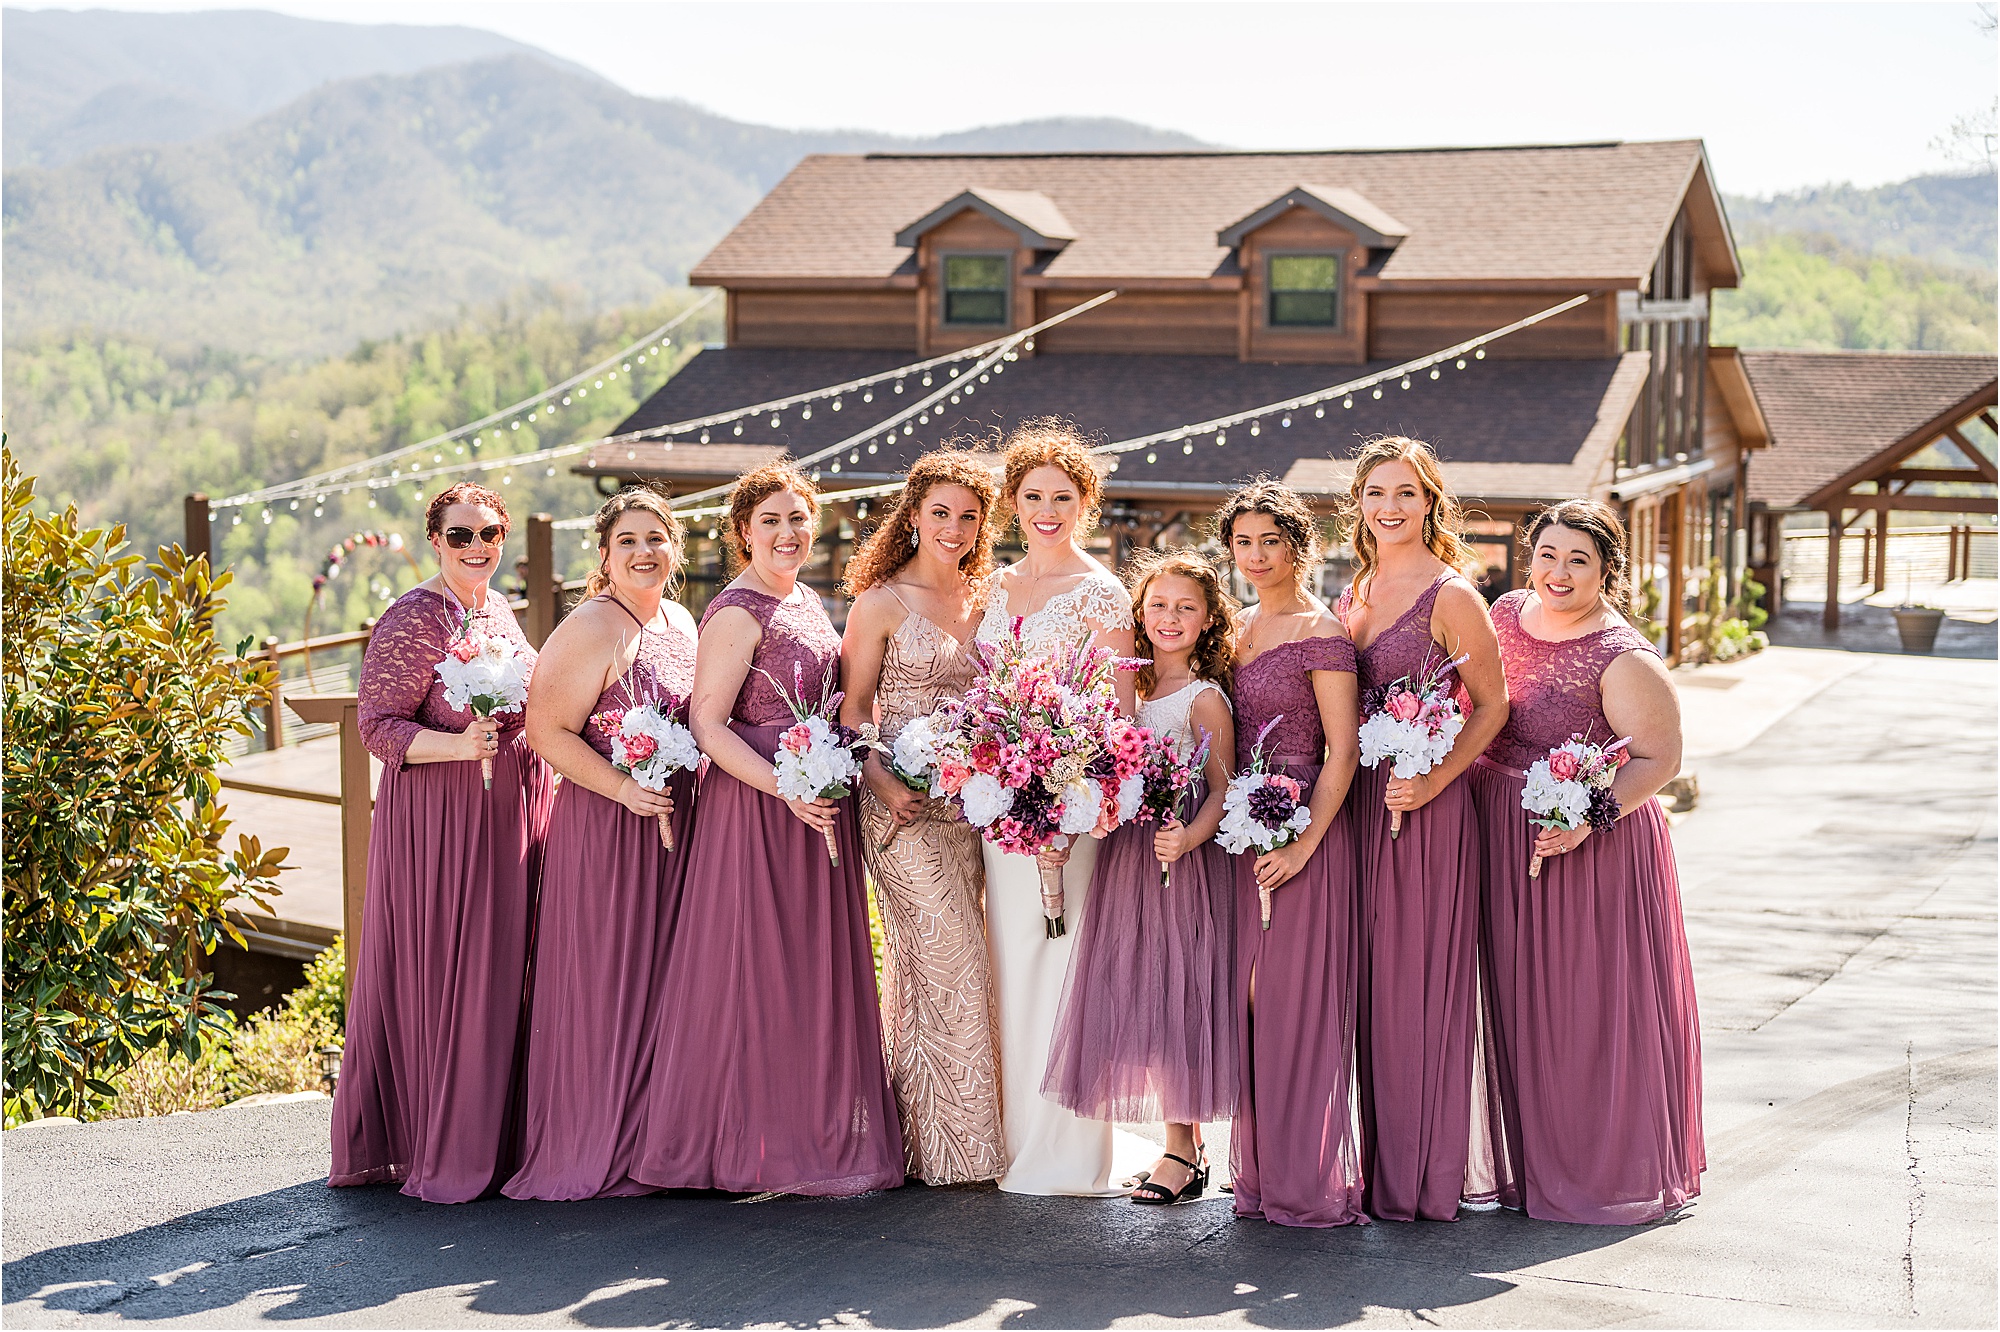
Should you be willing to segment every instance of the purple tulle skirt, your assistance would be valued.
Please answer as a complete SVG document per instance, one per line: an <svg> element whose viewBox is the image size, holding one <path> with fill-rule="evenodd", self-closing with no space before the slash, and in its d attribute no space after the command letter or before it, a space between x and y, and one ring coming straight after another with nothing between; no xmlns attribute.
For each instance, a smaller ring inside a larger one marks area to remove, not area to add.
<svg viewBox="0 0 2000 1332"><path fill-rule="evenodd" d="M1236 925L1232 858L1211 840L1185 854L1171 866L1165 883L1153 851L1155 822L1120 826L1102 841L1053 1037L1043 1094L1086 1118L1123 1122L1201 1123L1232 1116L1238 1093L1233 975ZM1198 809L1203 794L1197 789L1190 806Z"/></svg>
<svg viewBox="0 0 2000 1332"><path fill-rule="evenodd" d="M361 939L348 941L355 968L332 1125L332 1186L401 1181L403 1193L434 1202L467 1202L488 1192L511 1174L518 1145L519 1065L541 838L554 788L553 773L516 733L499 751L490 792L475 761L420 764L383 771L372 826Z"/></svg>
<svg viewBox="0 0 2000 1332"><path fill-rule="evenodd" d="M665 984L642 1147L632 1177L651 1186L846 1196L896 1186L904 1180L902 1133L885 1069L862 874L862 850L852 798L840 804L840 867L832 867L822 835L799 820L785 804L712 766L701 784L699 816L686 846L686 884ZM771 756L785 727L730 723L759 755Z"/></svg>
<svg viewBox="0 0 2000 1332"><path fill-rule="evenodd" d="M1232 1130L1232 1173L1236 1214L1294 1226L1326 1227L1366 1223L1354 1108L1350 1095L1356 998L1355 847L1350 816L1351 796L1300 873L1274 891L1272 927L1262 930L1252 853L1235 856L1240 1095ZM1311 790L1319 765L1279 760L1270 765Z"/></svg>
<svg viewBox="0 0 2000 1332"><path fill-rule="evenodd" d="M1669 830L1657 802L1650 799L1605 833L1594 833L1574 851L1545 861L1538 879L1528 878L1534 834L1521 803L1523 777L1481 761L1469 774L1482 831L1485 914L1481 945L1485 1017L1485 1103L1479 1157L1490 1156L1492 1195L1536 1218L1596 1224L1637 1224L1657 1219L1697 1195L1705 1164L1698 1015Z"/></svg>
<svg viewBox="0 0 2000 1332"><path fill-rule="evenodd" d="M520 1170L501 1189L508 1197L559 1200L640 1194L653 1190L629 1177L639 1146L662 1008L662 997L696 803L692 773L681 773L671 783L675 853L663 849L655 817L635 815L618 803L572 782L562 782L551 816L544 855Z"/></svg>
<svg viewBox="0 0 2000 1332"><path fill-rule="evenodd" d="M1462 775L1419 810L1405 814L1400 837L1390 838L1391 815L1382 803L1392 766L1360 769L1347 803L1354 814L1359 855L1360 959L1356 1060L1368 1213L1378 1218L1455 1220L1466 1180L1471 1122L1476 1010L1480 853L1478 825L1468 781Z"/></svg>

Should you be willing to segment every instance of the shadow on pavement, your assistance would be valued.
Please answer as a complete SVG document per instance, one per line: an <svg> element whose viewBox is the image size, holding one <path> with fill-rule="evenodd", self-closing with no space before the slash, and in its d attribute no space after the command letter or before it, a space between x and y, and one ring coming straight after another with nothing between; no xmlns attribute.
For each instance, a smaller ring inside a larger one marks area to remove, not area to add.
<svg viewBox="0 0 2000 1332"><path fill-rule="evenodd" d="M1786 646L1877 653L1901 653L1901 646L1892 611L1860 602L1843 602L1840 608L1841 625L1830 634L1822 625L1823 603L1790 603L1764 626L1772 643ZM1932 656L1993 660L2000 655L2000 623L1948 614L1940 627Z"/></svg>
<svg viewBox="0 0 2000 1332"><path fill-rule="evenodd" d="M422 1325L464 1315L544 1321L557 1310L590 1327L654 1324L815 1326L858 1318L881 1327L927 1327L983 1316L1021 1327L1093 1327L1136 1316L1209 1318L1236 1312L1255 1325L1289 1328L1339 1324L1374 1310L1440 1309L1476 1303L1514 1288L1506 1273L1621 1242L1637 1230L1538 1223L1506 1212L1465 1217L1461 1222L1300 1231L1232 1218L1228 1196L1170 1209L1141 1209L1119 1201L1016 1197L985 1186L903 1190L851 1200L778 1199L749 1205L713 1194L556 1204L491 1201L456 1207L428 1206L384 1188L339 1192L313 1181L185 1216L129 1234L36 1252L5 1265L5 1300L17 1321L30 1298L48 1309L143 1320L196 1317L215 1326L371 1314L382 1325Z"/></svg>

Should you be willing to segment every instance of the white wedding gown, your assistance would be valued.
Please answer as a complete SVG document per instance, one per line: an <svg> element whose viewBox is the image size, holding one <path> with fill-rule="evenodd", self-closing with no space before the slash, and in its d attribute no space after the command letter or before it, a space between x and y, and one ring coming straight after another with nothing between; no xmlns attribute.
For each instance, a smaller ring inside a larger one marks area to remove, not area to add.
<svg viewBox="0 0 2000 1332"><path fill-rule="evenodd" d="M1002 1126L1006 1167L998 1187L1007 1193L1119 1197L1126 1191L1112 1187L1114 1132L1111 1123L1084 1119L1041 1094L1053 1030L1098 850L1096 838L1075 838L1065 870L1065 915L1069 932L1057 939L1046 938L1037 861L1032 857L1004 853L982 841L986 885L985 914L1001 1049ZM1058 595L1022 623L1022 638L1030 653L1041 654L1086 636L1094 626L1119 627L1131 624L1129 594L1107 573L1093 573L1075 588ZM1010 636L1012 619L1003 581L996 574L976 639L996 643Z"/></svg>

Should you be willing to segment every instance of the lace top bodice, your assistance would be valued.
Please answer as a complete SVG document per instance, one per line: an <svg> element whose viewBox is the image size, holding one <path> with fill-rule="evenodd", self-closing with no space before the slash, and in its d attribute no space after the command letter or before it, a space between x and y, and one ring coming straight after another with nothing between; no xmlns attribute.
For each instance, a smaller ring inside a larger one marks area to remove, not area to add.
<svg viewBox="0 0 2000 1332"><path fill-rule="evenodd" d="M1510 700L1509 718L1486 752L1491 761L1522 771L1577 733L1598 744L1615 738L1603 713L1600 684L1604 672L1616 658L1629 651L1656 651L1650 641L1634 627L1620 624L1566 641L1547 641L1529 635L1519 624L1520 611L1530 594L1526 589L1507 593L1491 608Z"/></svg>
<svg viewBox="0 0 2000 1332"><path fill-rule="evenodd" d="M1211 690L1228 699L1219 686L1210 681L1197 679L1168 694L1139 701L1136 721L1155 735L1170 735L1181 745L1191 744L1195 740L1192 707L1202 693Z"/></svg>
<svg viewBox="0 0 2000 1332"><path fill-rule="evenodd" d="M838 688L840 638L814 590L800 582L785 600L743 586L726 588L711 601L703 616L702 625L723 607L736 606L754 615L763 630L730 716L746 725L782 725L792 723L793 715L775 683L761 671L783 683L785 691L799 693L808 707L816 705L823 692ZM795 666L801 683L795 684Z"/></svg>
<svg viewBox="0 0 2000 1332"><path fill-rule="evenodd" d="M957 638L920 613L911 610L889 638L882 660L877 687L880 732L884 742L892 742L909 720L930 713L943 698L963 695L975 675L971 658Z"/></svg>
<svg viewBox="0 0 2000 1332"><path fill-rule="evenodd" d="M1355 647L1358 686L1364 694L1406 677L1414 679L1427 668L1449 659L1433 640L1430 629L1433 610L1439 592L1456 574L1446 569L1400 618L1377 633L1366 647ZM1336 615L1347 625L1356 600L1352 584L1341 595L1335 607ZM1467 700L1455 669L1446 672L1443 678L1465 707Z"/></svg>
<svg viewBox="0 0 2000 1332"><path fill-rule="evenodd" d="M1072 588L1051 597L1042 608L1023 618L1021 633L1025 649L1032 655L1047 654L1064 643L1074 643L1097 630L1122 630L1133 625L1130 596L1117 578L1095 569ZM991 576L987 589L986 609L974 637L981 642L1001 642L1010 636L1013 614L1008 608L1008 592L998 571Z"/></svg>
<svg viewBox="0 0 2000 1332"><path fill-rule="evenodd" d="M639 628L640 642L636 656L624 674L603 691L592 713L649 703L668 711L673 719L685 725L695 676L696 639L670 620L664 629ZM587 725L582 737L605 758L611 758L611 740L596 727Z"/></svg>
<svg viewBox="0 0 2000 1332"><path fill-rule="evenodd" d="M1278 763L1320 764L1324 759L1325 735L1310 672L1320 670L1355 672L1356 662L1352 643L1347 638L1328 635L1303 638L1273 646L1248 663L1235 667L1236 757L1239 770L1248 766L1260 730L1275 717L1283 716L1264 743L1264 753Z"/></svg>
<svg viewBox="0 0 2000 1332"><path fill-rule="evenodd" d="M391 769L401 768L412 740L424 729L460 733L475 719L475 713L446 703L445 688L434 669L458 635L463 616L456 602L444 594L419 586L402 595L380 617L365 649L358 689L358 717L361 736L367 749ZM491 590L473 617L473 626L484 633L512 639L531 659L535 656L504 598ZM505 741L524 726L524 708L495 715Z"/></svg>

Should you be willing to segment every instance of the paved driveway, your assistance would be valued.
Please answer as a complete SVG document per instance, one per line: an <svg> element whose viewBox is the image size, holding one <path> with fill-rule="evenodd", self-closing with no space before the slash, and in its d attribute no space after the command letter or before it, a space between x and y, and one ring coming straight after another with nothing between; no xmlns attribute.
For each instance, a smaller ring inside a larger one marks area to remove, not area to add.
<svg viewBox="0 0 2000 1332"><path fill-rule="evenodd" d="M384 1190L324 1189L327 1106L311 1103L5 1134L4 1318L12 1326L61 1326L124 1320L218 1326L304 1321L337 1326L584 1325L1162 1326L1193 1322L1238 1325L1713 1326L1993 1325L1995 1318L1995 663L1868 656L1736 752L1702 760L1702 806L1676 830L1704 1018L1710 1170L1701 1202L1676 1222L1636 1229L1570 1227L1499 1213L1440 1223L1301 1232L1230 1219L1226 1196L1171 1210L916 1187L858 1200L742 1203L712 1197L430 1207Z"/></svg>

